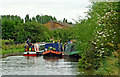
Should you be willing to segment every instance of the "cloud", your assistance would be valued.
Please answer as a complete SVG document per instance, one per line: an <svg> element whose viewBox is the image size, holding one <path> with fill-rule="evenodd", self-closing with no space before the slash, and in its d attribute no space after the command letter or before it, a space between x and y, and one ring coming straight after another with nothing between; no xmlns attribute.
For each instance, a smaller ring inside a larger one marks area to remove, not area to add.
<svg viewBox="0 0 120 77"><path fill-rule="evenodd" d="M84 12L88 11L88 8L85 8L91 3L87 0L2 0L2 2L0 4L0 15L8 15L6 14L14 15L18 15L22 17L23 19L27 13L28 14L32 17L38 15L36 14L41 14L45 15L45 14L54 16L59 19L59 20L64 18L64 17L68 19L70 21L72 21L72 18L75 18L73 19L77 18L78 15L85 16Z"/></svg>

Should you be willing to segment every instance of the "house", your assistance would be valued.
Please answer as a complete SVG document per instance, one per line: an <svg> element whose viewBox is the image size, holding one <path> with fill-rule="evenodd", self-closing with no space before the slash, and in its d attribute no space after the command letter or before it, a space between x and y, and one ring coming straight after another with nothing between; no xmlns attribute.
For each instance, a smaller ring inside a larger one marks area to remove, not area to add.
<svg viewBox="0 0 120 77"><path fill-rule="evenodd" d="M67 29L69 29L71 24L66 23L62 22L54 21L49 21L51 22L47 22L46 24L43 24L48 27L50 30L62 28Z"/></svg>

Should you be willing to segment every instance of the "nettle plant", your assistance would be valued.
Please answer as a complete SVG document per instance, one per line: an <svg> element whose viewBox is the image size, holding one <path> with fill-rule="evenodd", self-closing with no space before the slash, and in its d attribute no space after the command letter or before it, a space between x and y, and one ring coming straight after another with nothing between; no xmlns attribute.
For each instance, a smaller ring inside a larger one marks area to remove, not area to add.
<svg viewBox="0 0 120 77"><path fill-rule="evenodd" d="M100 59L100 57L102 58L106 56L110 56L115 49L116 47L117 42L118 44L118 12L113 10L109 11L111 12L106 12L104 16L103 17L99 17L98 22L96 23L100 24L96 27L96 29L93 34L95 35L95 40L91 42L94 44L95 48L95 53L96 53L95 55L99 57Z"/></svg>

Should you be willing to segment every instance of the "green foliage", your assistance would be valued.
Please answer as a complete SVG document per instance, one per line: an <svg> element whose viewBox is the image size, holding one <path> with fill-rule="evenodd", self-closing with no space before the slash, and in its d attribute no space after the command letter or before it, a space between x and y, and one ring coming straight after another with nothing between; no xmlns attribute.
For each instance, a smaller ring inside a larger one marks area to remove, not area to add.
<svg viewBox="0 0 120 77"><path fill-rule="evenodd" d="M11 15L12 16L8 15L3 15L2 17L1 15L2 21L2 39L15 39L14 36L15 29L15 25L17 25L19 23L23 23L23 18L22 20L19 16L15 16Z"/></svg>
<svg viewBox="0 0 120 77"><path fill-rule="evenodd" d="M18 52L23 52L24 50L24 48L16 48L18 49L14 48L14 49L3 50L2 48L2 55L8 54L12 54Z"/></svg>
<svg viewBox="0 0 120 77"><path fill-rule="evenodd" d="M18 16L9 15L5 15L1 16L2 20L1 23L2 21L2 39L7 39L7 40L11 39L15 39L13 40L18 43L22 43L26 41L28 37L29 39L30 37L31 42L39 42L43 41L47 42L51 39L50 38L54 36L57 39L62 39L63 43L64 42L70 39L70 30L68 33L68 30L61 30L63 29L56 31L58 30L52 31L50 32L48 28L47 28L43 25L41 24L44 24L50 21L56 21L58 20L54 17L46 15L38 15L35 17L30 18L29 15L30 14L27 14L24 20L25 20L25 22ZM67 22L67 19L64 19L65 22Z"/></svg>
<svg viewBox="0 0 120 77"><path fill-rule="evenodd" d="M33 22L28 22L30 23L25 23L16 25L16 29L15 27L16 31L16 36L17 40L15 41L20 42L25 42L28 37L31 39L31 42L36 42L49 41L50 36L49 35L49 29L43 25Z"/></svg>
<svg viewBox="0 0 120 77"><path fill-rule="evenodd" d="M86 48L88 46L89 41L91 41L91 39L93 38L93 33L96 25L98 25L95 22L93 22L93 19L88 19L88 20L82 20L81 23L78 23L78 24L74 25L73 30L72 30L74 34L73 34L73 37L77 40L78 43L77 42L78 50L82 50L82 51L85 51L86 50ZM95 20L94 21L95 21Z"/></svg>
<svg viewBox="0 0 120 77"><path fill-rule="evenodd" d="M54 37L55 40L62 40L60 41L64 43L67 42L71 39L72 39L71 35L72 35L71 29L54 29L56 30L52 30L51 33L52 34L51 37Z"/></svg>
<svg viewBox="0 0 120 77"><path fill-rule="evenodd" d="M28 37L31 38L31 42L38 42L45 41L49 41L50 37L50 33L48 29L49 28L47 28L43 25L40 24L44 24L50 21L56 21L58 20L54 17L46 15L37 15L36 17L32 17L32 20L29 16L29 14L27 14L25 18L25 24L23 20L24 19L22 19L18 16L9 15L5 15L1 16L2 22L1 20L2 26L2 39L8 39L6 40L13 39L14 39L14 41L19 43L24 42L25 42Z"/></svg>
<svg viewBox="0 0 120 77"><path fill-rule="evenodd" d="M5 50L16 49L14 48L18 49L19 48L23 48L24 47L24 43L22 44L18 44L16 45L14 44L14 40L10 39L8 40L2 40L2 49Z"/></svg>
<svg viewBox="0 0 120 77"><path fill-rule="evenodd" d="M97 2L95 3L93 2L88 13L87 19L81 20L80 21L77 25L76 24L74 29L75 35L73 36L77 39L78 45L77 43L78 49L78 50L82 50L82 52L80 52L80 56L82 57L79 62L79 67L84 68L93 68L98 69L100 66L100 62L105 58L109 56L112 56L112 52L113 54L114 50L117 50L117 46L116 46L119 42L119 33L120 35L119 29L120 29L118 25L119 20L118 17L118 2ZM111 8L108 8L109 7Z"/></svg>
<svg viewBox="0 0 120 77"><path fill-rule="evenodd" d="M118 74L119 70L118 72L119 68L117 67L119 67L118 63L118 59L114 57L109 57L107 58L102 61L101 62L100 68L95 72L97 75L118 75Z"/></svg>
<svg viewBox="0 0 120 77"><path fill-rule="evenodd" d="M50 21L56 21L58 20L54 17L46 15L40 15L42 16L38 15L37 15L35 19L36 22L39 23L44 24ZM33 19L32 18L32 20L33 20Z"/></svg>

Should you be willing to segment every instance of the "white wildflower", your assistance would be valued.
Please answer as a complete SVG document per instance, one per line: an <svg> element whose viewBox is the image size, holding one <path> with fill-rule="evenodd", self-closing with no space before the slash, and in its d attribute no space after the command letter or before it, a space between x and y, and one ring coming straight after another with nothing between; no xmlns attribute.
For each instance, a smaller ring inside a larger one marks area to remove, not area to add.
<svg viewBox="0 0 120 77"><path fill-rule="evenodd" d="M108 15L108 12L105 14Z"/></svg>
<svg viewBox="0 0 120 77"><path fill-rule="evenodd" d="M98 36L98 38L101 38L101 36Z"/></svg>
<svg viewBox="0 0 120 77"><path fill-rule="evenodd" d="M109 35L110 34L106 35L109 36Z"/></svg>
<svg viewBox="0 0 120 77"><path fill-rule="evenodd" d="M116 32L113 33L116 34Z"/></svg>
<svg viewBox="0 0 120 77"><path fill-rule="evenodd" d="M95 41L100 41L98 39Z"/></svg>
<svg viewBox="0 0 120 77"><path fill-rule="evenodd" d="M104 50L104 48L101 49Z"/></svg>
<svg viewBox="0 0 120 77"><path fill-rule="evenodd" d="M100 44L103 46L103 43Z"/></svg>
<svg viewBox="0 0 120 77"><path fill-rule="evenodd" d="M93 43L96 44L96 42Z"/></svg>
<svg viewBox="0 0 120 77"><path fill-rule="evenodd" d="M105 34L103 34L103 37L105 37Z"/></svg>
<svg viewBox="0 0 120 77"><path fill-rule="evenodd" d="M98 33L101 34L102 34L102 32Z"/></svg>
<svg viewBox="0 0 120 77"><path fill-rule="evenodd" d="M113 41L110 42L113 43Z"/></svg>
<svg viewBox="0 0 120 77"><path fill-rule="evenodd" d="M111 30L114 31L114 29Z"/></svg>
<svg viewBox="0 0 120 77"><path fill-rule="evenodd" d="M99 33L99 31L96 32Z"/></svg>

